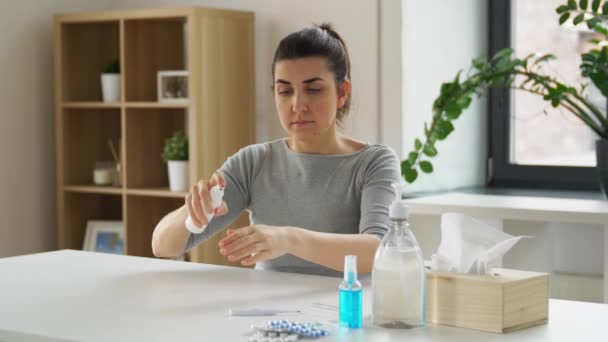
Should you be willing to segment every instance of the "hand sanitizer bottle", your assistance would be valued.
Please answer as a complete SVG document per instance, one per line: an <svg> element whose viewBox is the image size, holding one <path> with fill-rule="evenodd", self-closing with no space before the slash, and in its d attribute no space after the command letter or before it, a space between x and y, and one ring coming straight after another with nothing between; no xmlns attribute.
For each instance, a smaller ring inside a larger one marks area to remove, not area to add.
<svg viewBox="0 0 608 342"><path fill-rule="evenodd" d="M213 209L218 208L222 204L222 200L224 195L224 188L222 188L218 185L217 185L210 189L210 193L211 203ZM199 227L196 225L194 223L191 216L188 216L185 222L185 226L191 233L195 234L199 234L203 232L206 227L206 225ZM213 213L209 214L205 213L207 217L209 223L214 216Z"/></svg>
<svg viewBox="0 0 608 342"><path fill-rule="evenodd" d="M348 328L362 328L362 285L357 279L357 263L355 255L345 255L344 278L339 287L339 316L340 326Z"/></svg>
<svg viewBox="0 0 608 342"><path fill-rule="evenodd" d="M425 275L424 264L421 250L413 234L409 228L408 218L409 214L408 208L404 200L402 200L397 186L395 186L397 195L389 210L392 225L382 241L376 252L372 272L372 289L373 295L372 304L373 324L381 327L407 329L425 325Z"/></svg>

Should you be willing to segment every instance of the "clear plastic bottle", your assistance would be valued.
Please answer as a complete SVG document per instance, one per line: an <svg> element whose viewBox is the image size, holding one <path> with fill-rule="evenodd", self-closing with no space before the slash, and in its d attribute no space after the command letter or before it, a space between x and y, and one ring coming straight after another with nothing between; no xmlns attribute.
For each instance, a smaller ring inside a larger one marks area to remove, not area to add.
<svg viewBox="0 0 608 342"><path fill-rule="evenodd" d="M347 328L362 328L362 286L357 277L357 261L356 256L352 255L345 255L344 278L339 287L339 316L340 326Z"/></svg>
<svg viewBox="0 0 608 342"><path fill-rule="evenodd" d="M409 214L407 205L399 196L401 192L397 191L398 196L392 204L390 208L390 217L392 221L392 226L382 241L376 252L374 262L372 274L372 285L373 299L372 304L373 324L381 327L406 329L425 325L426 312L425 307L425 278L424 263L421 250L409 226L408 220Z"/></svg>

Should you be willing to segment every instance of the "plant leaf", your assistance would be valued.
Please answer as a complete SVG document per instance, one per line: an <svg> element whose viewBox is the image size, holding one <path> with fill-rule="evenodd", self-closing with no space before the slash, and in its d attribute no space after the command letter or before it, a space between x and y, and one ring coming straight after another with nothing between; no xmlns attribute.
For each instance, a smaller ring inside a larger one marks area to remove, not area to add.
<svg viewBox="0 0 608 342"><path fill-rule="evenodd" d="M460 115L462 111L461 107L458 105L457 101L453 101L455 102L451 102L446 106L445 111L447 117L451 120L457 119Z"/></svg>
<svg viewBox="0 0 608 342"><path fill-rule="evenodd" d="M443 82L440 88L440 94L450 94L454 87L454 84L450 82L445 82L444 84Z"/></svg>
<svg viewBox="0 0 608 342"><path fill-rule="evenodd" d="M186 137L183 131L177 131L172 137L165 139L165 142L163 150L162 157L165 161L172 160L188 160L188 142Z"/></svg>
<svg viewBox="0 0 608 342"><path fill-rule="evenodd" d="M562 5L556 8L556 12L557 14L561 14L569 11L570 10L568 6L566 5Z"/></svg>
<svg viewBox="0 0 608 342"><path fill-rule="evenodd" d="M487 65L487 60L486 62L485 58L480 57L475 59L472 62L473 67L479 70L483 70Z"/></svg>
<svg viewBox="0 0 608 342"><path fill-rule="evenodd" d="M607 2L603 4L602 9L602 14L607 15L608 15L608 2Z"/></svg>
<svg viewBox="0 0 608 342"><path fill-rule="evenodd" d="M600 21L601 20L597 17L593 17L593 18L587 21L587 26L589 29L593 29ZM590 42L592 42L596 44L600 43L599 42L598 40L590 40Z"/></svg>
<svg viewBox="0 0 608 342"><path fill-rule="evenodd" d="M418 175L418 172L414 169L410 169L412 168L405 170L404 174L405 178L405 180L409 183L413 183L416 179Z"/></svg>
<svg viewBox="0 0 608 342"><path fill-rule="evenodd" d="M591 8L594 13L597 13L599 6L601 2L601 0L593 0Z"/></svg>
<svg viewBox="0 0 608 342"><path fill-rule="evenodd" d="M570 13L568 12L563 14L562 14L559 19L559 24L561 25L566 22L569 18L570 17Z"/></svg>
<svg viewBox="0 0 608 342"><path fill-rule="evenodd" d="M468 108L472 100L470 96L466 95L457 100L457 105L463 109L464 109Z"/></svg>
<svg viewBox="0 0 608 342"><path fill-rule="evenodd" d="M504 48L496 53L492 58L492 61L506 57L508 57L512 55L514 50L511 48Z"/></svg>
<svg viewBox="0 0 608 342"><path fill-rule="evenodd" d="M437 131L439 140L443 140L454 130L454 126L453 125L450 121L444 121L446 120L439 122Z"/></svg>
<svg viewBox="0 0 608 342"><path fill-rule="evenodd" d="M599 89L604 96L607 96L608 92L608 78L606 74L598 72L599 73L593 73L589 75L589 77L597 88Z"/></svg>
<svg viewBox="0 0 608 342"><path fill-rule="evenodd" d="M410 165L414 165L418 157L418 153L414 152L410 152L409 154L408 161Z"/></svg>
<svg viewBox="0 0 608 342"><path fill-rule="evenodd" d="M588 0L580 0L579 5L580 8L584 10L586 10L588 5Z"/></svg>
<svg viewBox="0 0 608 342"><path fill-rule="evenodd" d="M553 60L557 58L552 54L546 54L535 60L534 65L551 60Z"/></svg>
<svg viewBox="0 0 608 342"><path fill-rule="evenodd" d="M417 151L421 149L422 145L422 143L417 137L415 140L415 148Z"/></svg>
<svg viewBox="0 0 608 342"><path fill-rule="evenodd" d="M433 145L437 140L437 134L436 130L429 135L427 144L429 144Z"/></svg>
<svg viewBox="0 0 608 342"><path fill-rule="evenodd" d="M608 30L602 25L595 25L593 28L593 30L604 35L604 36L608 36ZM608 14L608 13L606 14L607 16Z"/></svg>
<svg viewBox="0 0 608 342"><path fill-rule="evenodd" d="M573 10L577 9L577 5L575 0L568 0L568 7Z"/></svg>
<svg viewBox="0 0 608 342"><path fill-rule="evenodd" d="M586 14L582 13L578 15L573 19L573 24L576 25L580 24L584 19L585 15Z"/></svg>
<svg viewBox="0 0 608 342"><path fill-rule="evenodd" d="M594 50L582 55L582 57L581 57L584 62L592 62L596 60L595 54L596 55L598 51L596 50Z"/></svg>
<svg viewBox="0 0 608 342"><path fill-rule="evenodd" d="M421 170L426 173L431 173L433 172L433 168L432 164L428 161L421 161L419 165Z"/></svg>
<svg viewBox="0 0 608 342"><path fill-rule="evenodd" d="M423 153L428 156L431 157L433 157L437 155L438 153L434 146L428 144L424 146Z"/></svg>
<svg viewBox="0 0 608 342"><path fill-rule="evenodd" d="M405 172L409 169L411 169L411 165L408 160L405 160L401 162L401 174L405 174Z"/></svg>

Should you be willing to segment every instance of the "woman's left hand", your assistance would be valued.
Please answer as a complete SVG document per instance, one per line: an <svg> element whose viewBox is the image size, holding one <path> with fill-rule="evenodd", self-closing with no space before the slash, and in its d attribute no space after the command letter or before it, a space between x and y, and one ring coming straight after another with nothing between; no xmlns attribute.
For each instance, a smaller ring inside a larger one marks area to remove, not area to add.
<svg viewBox="0 0 608 342"><path fill-rule="evenodd" d="M261 225L252 225L236 229L228 229L227 233L228 235L219 242L220 253L228 258L229 261L236 262L240 261L242 265L252 265L258 262L276 258L288 253L290 228L288 227Z"/></svg>

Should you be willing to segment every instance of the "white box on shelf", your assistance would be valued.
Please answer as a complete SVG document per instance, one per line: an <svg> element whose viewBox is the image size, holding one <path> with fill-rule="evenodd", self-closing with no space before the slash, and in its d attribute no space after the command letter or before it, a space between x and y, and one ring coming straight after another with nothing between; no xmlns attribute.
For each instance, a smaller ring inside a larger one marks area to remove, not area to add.
<svg viewBox="0 0 608 342"><path fill-rule="evenodd" d="M157 97L159 102L184 103L188 102L188 72L183 70L170 70L166 71L157 71Z"/></svg>

